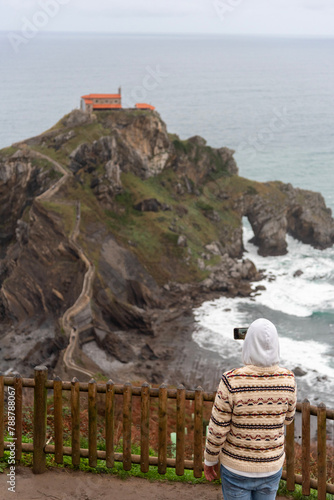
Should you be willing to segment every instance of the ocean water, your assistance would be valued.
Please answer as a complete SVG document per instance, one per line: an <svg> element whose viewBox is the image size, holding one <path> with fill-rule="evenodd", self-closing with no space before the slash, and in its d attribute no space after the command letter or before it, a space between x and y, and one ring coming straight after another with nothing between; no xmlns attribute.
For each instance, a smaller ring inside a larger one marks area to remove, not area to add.
<svg viewBox="0 0 334 500"><path fill-rule="evenodd" d="M183 138L201 134L212 147L227 146L234 149L240 175L259 181L280 180L296 186L321 192L330 208L334 209L334 70L333 59L334 39L304 39L201 36L124 36L73 34L48 34L39 32L15 51L6 33L0 34L1 94L0 148L45 131L72 109L79 107L80 95L92 92L115 92L122 85L123 105L132 107L137 101L154 104L171 132L179 134ZM299 399L307 397L313 402L323 401L334 408L334 249L318 251L289 238L289 254L279 258L262 258L248 241L253 233L245 220L244 237L248 257L275 279L263 283L267 289L253 299L222 299L202 305L196 312L197 326L194 339L205 348L219 351L222 357L222 370L239 361L241 344L232 340L233 326L245 326L261 315L275 322L281 337L281 362L290 368L300 366L308 373L298 379ZM301 269L303 273L298 279L292 275Z"/></svg>
<svg viewBox="0 0 334 500"><path fill-rule="evenodd" d="M258 283L267 289L252 298L221 298L204 304L195 311L197 326L194 338L203 348L213 350L220 353L225 364L230 368L235 367L241 357L242 341L233 340L232 335L234 326L247 326L257 318L264 317L272 321L277 327L280 337L281 364L289 369L302 368L306 375L297 378L299 400L308 399L314 404L324 401L329 407L334 408L334 396L333 392L334 372L334 249L316 250L288 236L288 254L282 257L262 257L257 254L257 248L248 241L253 235L249 222L244 220L244 243L247 252L246 256L252 260L259 269L265 269L266 278ZM293 276L297 271L304 271L301 276Z"/></svg>

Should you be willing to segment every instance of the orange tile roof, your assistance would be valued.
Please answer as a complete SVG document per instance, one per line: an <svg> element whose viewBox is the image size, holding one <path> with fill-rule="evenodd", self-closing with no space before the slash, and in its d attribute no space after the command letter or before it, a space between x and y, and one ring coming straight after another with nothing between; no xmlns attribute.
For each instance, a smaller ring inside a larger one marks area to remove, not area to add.
<svg viewBox="0 0 334 500"><path fill-rule="evenodd" d="M155 110L155 107L149 104L143 103L137 103L136 106L137 109L146 109Z"/></svg>
<svg viewBox="0 0 334 500"><path fill-rule="evenodd" d="M97 99L102 98L100 99L117 98L121 98L121 94L88 94L90 95L85 95L81 97L84 99Z"/></svg>
<svg viewBox="0 0 334 500"><path fill-rule="evenodd" d="M103 103L97 104L93 103L93 109L121 109L122 107L122 105L120 104L111 104Z"/></svg>

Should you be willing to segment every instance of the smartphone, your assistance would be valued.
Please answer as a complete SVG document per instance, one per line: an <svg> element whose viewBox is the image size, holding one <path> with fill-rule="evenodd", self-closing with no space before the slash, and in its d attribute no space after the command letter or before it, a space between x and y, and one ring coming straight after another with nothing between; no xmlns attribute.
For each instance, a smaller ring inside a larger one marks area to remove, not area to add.
<svg viewBox="0 0 334 500"><path fill-rule="evenodd" d="M248 328L246 327L243 327L239 328L234 328L234 339L238 339L243 340L245 339Z"/></svg>

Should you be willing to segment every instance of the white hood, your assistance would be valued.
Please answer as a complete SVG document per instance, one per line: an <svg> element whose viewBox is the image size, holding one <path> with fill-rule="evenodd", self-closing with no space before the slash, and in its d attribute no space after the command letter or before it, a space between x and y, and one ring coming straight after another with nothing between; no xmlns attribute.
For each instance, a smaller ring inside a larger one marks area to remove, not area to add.
<svg viewBox="0 0 334 500"><path fill-rule="evenodd" d="M253 322L248 329L243 345L242 356L244 365L252 365L264 367L269 367L278 364L280 355L278 334L276 328L268 319L260 318Z"/></svg>

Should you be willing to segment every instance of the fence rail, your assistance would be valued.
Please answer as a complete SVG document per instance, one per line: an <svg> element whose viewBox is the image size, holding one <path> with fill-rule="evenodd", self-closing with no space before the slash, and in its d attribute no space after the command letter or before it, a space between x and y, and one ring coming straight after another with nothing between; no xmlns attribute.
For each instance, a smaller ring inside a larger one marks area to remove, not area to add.
<svg viewBox="0 0 334 500"><path fill-rule="evenodd" d="M4 450L11 450L15 441L15 460L20 463L22 452L33 453L33 472L37 474L42 473L46 470L46 454L53 454L56 464L62 464L65 456L72 456L72 465L79 466L81 457L88 458L90 467L97 467L97 459L105 460L107 468L112 468L116 462L122 462L124 470L130 470L133 464L139 464L142 472L147 473L150 465L157 466L159 474L166 474L167 467L174 468L177 475L183 475L185 469L193 470L194 478L201 478L203 470L203 446L205 438L206 421L202 419L205 404L214 402L215 392L206 392L200 387L192 391L187 390L181 385L175 390L162 385L158 388L152 388L146 383L137 388L128 383L123 385L114 384L111 380L103 384L96 383L93 379L87 383L83 383L74 378L71 382L63 381L58 377L53 380L47 380L47 368L36 366L34 379L22 378L18 375L14 377L0 376L0 457L4 456ZM318 499L326 499L326 492L334 495L334 484L327 482L327 465L326 420L334 420L334 410L328 410L322 403L315 407L306 400L297 404L297 412L301 413L301 454L302 474L295 474L295 422L286 427L286 467L282 476L286 481L288 491L294 491L296 484L302 485L302 493L309 497L311 488L318 490ZM34 395L33 443L22 443L23 415L22 397L24 388L32 388ZM311 448L310 426L311 416L317 416L317 478L311 478L310 459ZM86 392L88 419L88 448L80 448L81 431L80 426L80 400ZM64 446L64 426L63 403L64 391L70 398L71 446ZM133 397L141 399L137 417L140 436L140 454L132 454L134 421L133 408ZM157 456L150 455L151 408L152 400L156 404L157 446ZM47 395L48 390L53 392L53 426L48 431L53 433L47 443ZM98 410L102 399L104 428L103 430L105 450L98 450ZM187 458L185 448L191 436L186 436L186 421L191 416L192 438L191 459ZM175 427L175 447L172 456L168 456L168 428ZM115 451L115 424L121 425L122 445L122 453ZM11 431L9 411L5 413L5 401L7 396L7 404L15 409L15 428ZM116 396L122 396L121 409L116 417ZM171 425L170 421L170 406L173 405L175 417ZM192 404L190 416L186 405ZM48 444L52 440L55 444Z"/></svg>

